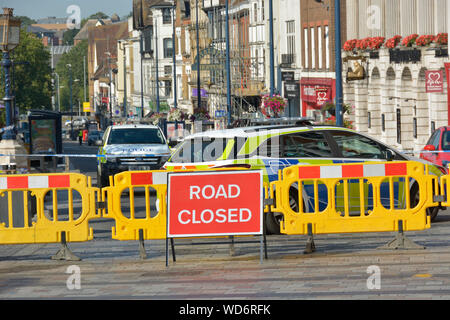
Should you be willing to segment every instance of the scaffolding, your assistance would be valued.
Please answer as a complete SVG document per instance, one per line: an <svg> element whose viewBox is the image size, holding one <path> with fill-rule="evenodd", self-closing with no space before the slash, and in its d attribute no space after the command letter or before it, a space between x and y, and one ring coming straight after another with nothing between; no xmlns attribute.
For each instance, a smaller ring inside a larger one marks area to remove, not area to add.
<svg viewBox="0 0 450 320"><path fill-rule="evenodd" d="M232 118L250 118L258 109L260 102L260 95L264 91L265 78L264 73L265 67L265 55L254 54L260 50L254 50L255 44L250 41L250 30L252 26L250 18L250 8L249 1L231 1L229 12L230 63L232 108ZM200 39L200 72L201 82L208 90L210 101L210 112L226 109L227 103L226 68L226 14L223 0L221 5L205 8L204 11L209 19L199 24L199 35L205 39ZM195 80L191 82L196 83L198 59L195 55L192 71ZM196 24L192 22L191 27L194 32L196 29ZM196 43L195 39L192 43Z"/></svg>

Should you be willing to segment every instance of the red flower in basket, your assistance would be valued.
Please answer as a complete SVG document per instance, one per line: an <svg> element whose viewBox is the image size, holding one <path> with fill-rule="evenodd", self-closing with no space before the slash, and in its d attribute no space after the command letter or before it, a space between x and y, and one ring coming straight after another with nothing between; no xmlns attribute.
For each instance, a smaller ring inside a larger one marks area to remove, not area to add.
<svg viewBox="0 0 450 320"><path fill-rule="evenodd" d="M346 51L353 51L355 49L357 41L359 41L356 39L351 39L353 40L348 40L344 43L343 50Z"/></svg>
<svg viewBox="0 0 450 320"><path fill-rule="evenodd" d="M396 47L400 42L402 38L400 35L397 35L387 40L385 44L386 47L392 49Z"/></svg>
<svg viewBox="0 0 450 320"><path fill-rule="evenodd" d="M428 46L435 38L435 36L433 35L422 35L417 38L415 42L417 46Z"/></svg>
<svg viewBox="0 0 450 320"><path fill-rule="evenodd" d="M360 50L364 50L368 48L370 43L370 38L366 38L365 39L357 40L356 47L356 48Z"/></svg>
<svg viewBox="0 0 450 320"><path fill-rule="evenodd" d="M406 47L410 47L414 44L416 40L419 36L418 34L413 34L404 38L402 42L402 45Z"/></svg>
<svg viewBox="0 0 450 320"><path fill-rule="evenodd" d="M369 43L369 48L373 50L380 49L383 44L385 40L385 38L383 37L371 37Z"/></svg>
<svg viewBox="0 0 450 320"><path fill-rule="evenodd" d="M442 45L447 45L448 43L448 33L440 33L434 38L433 42Z"/></svg>

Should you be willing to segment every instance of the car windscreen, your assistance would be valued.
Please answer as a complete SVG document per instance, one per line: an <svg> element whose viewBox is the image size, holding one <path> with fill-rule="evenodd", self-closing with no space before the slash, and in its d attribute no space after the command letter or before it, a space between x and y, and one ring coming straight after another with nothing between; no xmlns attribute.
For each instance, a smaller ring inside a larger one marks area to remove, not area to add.
<svg viewBox="0 0 450 320"><path fill-rule="evenodd" d="M205 137L200 139L187 139L178 147L176 151L171 158L169 162L176 163L187 163L200 162L215 161L222 157L227 144L230 139L220 138L213 138Z"/></svg>
<svg viewBox="0 0 450 320"><path fill-rule="evenodd" d="M113 129L110 134L107 143L111 145L118 144L165 144L165 140L160 130L156 128L132 128L128 129Z"/></svg>

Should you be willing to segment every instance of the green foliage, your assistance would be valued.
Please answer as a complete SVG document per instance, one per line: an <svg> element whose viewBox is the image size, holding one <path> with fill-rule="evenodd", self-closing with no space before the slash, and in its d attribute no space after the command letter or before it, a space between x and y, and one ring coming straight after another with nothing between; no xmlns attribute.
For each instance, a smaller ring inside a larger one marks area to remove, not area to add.
<svg viewBox="0 0 450 320"><path fill-rule="evenodd" d="M84 88L83 84L84 78L83 60L86 56L86 73L87 71L87 63L88 45L87 40L84 40L75 46L68 52L62 55L56 66L55 71L59 76L60 82L60 93L61 111L70 111L70 88L69 84L70 74L67 64L71 64L72 76L72 83L73 109L76 111L80 102L81 107L84 100ZM86 91L88 87L88 80L86 74Z"/></svg>
<svg viewBox="0 0 450 320"><path fill-rule="evenodd" d="M65 32L64 31L63 38L63 44L66 45L73 45L74 43L74 37L79 33L80 29L70 29Z"/></svg>
<svg viewBox="0 0 450 320"><path fill-rule="evenodd" d="M52 85L52 72L50 64L50 52L44 46L40 40L32 34L21 28L20 39L20 44L10 54L11 59L16 63L23 62L27 62L26 65L17 64L14 69L14 77L16 104L20 109L20 112L23 113L31 109L51 109ZM2 70L2 79L0 87L0 96L4 97L4 71Z"/></svg>

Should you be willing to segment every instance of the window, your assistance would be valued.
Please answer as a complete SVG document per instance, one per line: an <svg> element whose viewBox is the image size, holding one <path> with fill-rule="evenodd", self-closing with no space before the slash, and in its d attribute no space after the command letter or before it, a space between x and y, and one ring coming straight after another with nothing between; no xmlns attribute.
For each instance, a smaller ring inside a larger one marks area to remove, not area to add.
<svg viewBox="0 0 450 320"><path fill-rule="evenodd" d="M185 11L185 17L188 18L190 17L190 1L186 1L186 0L184 1Z"/></svg>
<svg viewBox="0 0 450 320"><path fill-rule="evenodd" d="M324 36L326 40L325 41L325 48L326 62L326 66L325 64L326 69L330 69L330 43L329 38L330 40L329 33L329 27L327 26L325 26L325 34Z"/></svg>
<svg viewBox="0 0 450 320"><path fill-rule="evenodd" d="M450 150L450 132L446 130L444 130L442 136L442 150L446 150L446 151Z"/></svg>
<svg viewBox="0 0 450 320"><path fill-rule="evenodd" d="M304 68L309 68L309 30L308 28L304 28L304 49L305 47L304 54L304 60L305 58L304 64Z"/></svg>
<svg viewBox="0 0 450 320"><path fill-rule="evenodd" d="M170 96L172 91L172 84L171 80L164 80L164 93L166 97Z"/></svg>
<svg viewBox="0 0 450 320"><path fill-rule="evenodd" d="M281 142L282 147L281 158L314 158L318 157L325 158L329 158L333 157L332 151L323 133L319 132L306 132L304 133L300 133L284 135L281 138L282 144Z"/></svg>
<svg viewBox="0 0 450 320"><path fill-rule="evenodd" d="M317 31L318 33L318 68L321 69L323 68L323 36L322 27L319 26Z"/></svg>
<svg viewBox="0 0 450 320"><path fill-rule="evenodd" d="M167 38L163 39L164 54L164 58L169 58L173 57L173 47L172 38Z"/></svg>
<svg viewBox="0 0 450 320"><path fill-rule="evenodd" d="M402 110L398 109L396 111L397 132L397 143L400 144L401 144L401 111Z"/></svg>
<svg viewBox="0 0 450 320"><path fill-rule="evenodd" d="M417 128L417 118L413 118L413 137L416 138L418 137Z"/></svg>
<svg viewBox="0 0 450 320"><path fill-rule="evenodd" d="M163 24L168 24L172 23L172 19L171 10L170 8L166 8L162 9Z"/></svg>
<svg viewBox="0 0 450 320"><path fill-rule="evenodd" d="M286 21L286 25L287 45L287 54L291 55L295 55L296 51L295 46L295 21Z"/></svg>
<svg viewBox="0 0 450 320"><path fill-rule="evenodd" d="M218 138L214 138L212 139L207 137L203 139L191 139L185 140L182 144L173 155L169 162L180 163L204 162L211 161L216 161L222 156L227 144L230 139Z"/></svg>
<svg viewBox="0 0 450 320"><path fill-rule="evenodd" d="M314 69L316 68L316 54L315 37L315 29L313 26L311 29L311 68Z"/></svg>
<svg viewBox="0 0 450 320"><path fill-rule="evenodd" d="M253 11L254 17L254 23L257 23L258 21L258 4L256 3L254 3L254 7Z"/></svg>
<svg viewBox="0 0 450 320"><path fill-rule="evenodd" d="M385 114L382 114L381 117L381 121L382 131L385 132Z"/></svg>
<svg viewBox="0 0 450 320"><path fill-rule="evenodd" d="M386 148L374 141L368 138L351 132L339 131L332 131L331 133L337 144L340 152L344 158L371 159L386 159Z"/></svg>
<svg viewBox="0 0 450 320"><path fill-rule="evenodd" d="M370 130L371 126L371 112L369 112L367 113L368 117L368 127Z"/></svg>
<svg viewBox="0 0 450 320"><path fill-rule="evenodd" d="M121 129L111 130L108 140L108 144L112 145L117 144L165 144L165 141L161 132L159 129L154 129L135 128L131 129Z"/></svg>
<svg viewBox="0 0 450 320"><path fill-rule="evenodd" d="M264 0L261 0L261 20L264 21L265 19L265 13L264 9L265 11L264 5L265 7Z"/></svg>

